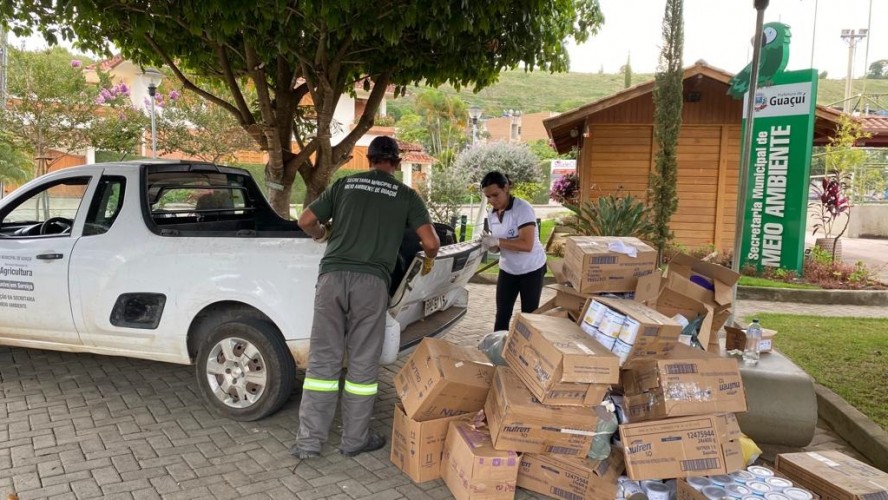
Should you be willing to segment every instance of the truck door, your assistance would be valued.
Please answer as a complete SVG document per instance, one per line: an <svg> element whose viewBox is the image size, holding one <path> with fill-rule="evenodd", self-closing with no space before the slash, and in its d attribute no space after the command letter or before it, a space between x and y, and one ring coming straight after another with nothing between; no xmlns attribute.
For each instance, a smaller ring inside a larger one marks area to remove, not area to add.
<svg viewBox="0 0 888 500"><path fill-rule="evenodd" d="M69 344L81 344L75 328L70 303L68 274L71 252L81 232L82 217L78 218L92 176L73 176L52 179L21 192L15 192L0 210L0 337L32 341L42 341Z"/></svg>

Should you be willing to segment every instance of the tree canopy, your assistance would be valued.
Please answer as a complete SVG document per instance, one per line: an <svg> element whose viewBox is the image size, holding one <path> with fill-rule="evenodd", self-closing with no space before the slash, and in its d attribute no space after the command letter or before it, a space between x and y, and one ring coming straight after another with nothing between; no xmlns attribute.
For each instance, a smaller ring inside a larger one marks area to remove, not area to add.
<svg viewBox="0 0 888 500"><path fill-rule="evenodd" d="M471 86L478 90L495 82L501 70L518 66L549 71L566 71L569 62L565 42L570 37L581 43L594 33L603 20L597 0L490 0L482 2L456 2L445 0L361 2L328 0L231 2L223 0L185 0L177 2L150 2L146 0L0 0L0 18L8 19L17 34L38 30L49 41L72 40L78 49L108 53L111 42L127 58L144 65L168 65L186 88L229 111L269 157L266 169L271 202L280 213L288 213L289 192L297 172L306 181L309 202L325 188L333 171L349 159L355 142L372 126L376 111L390 84L394 84L396 96L408 84ZM370 90L363 115L344 139L333 145L331 127L335 107L342 93L354 92L356 84ZM296 111L306 96L314 103L313 130L304 134ZM222 82L230 96L221 96L187 78L188 72ZM245 99L246 88L254 88L256 101ZM294 136L298 145L290 146Z"/></svg>

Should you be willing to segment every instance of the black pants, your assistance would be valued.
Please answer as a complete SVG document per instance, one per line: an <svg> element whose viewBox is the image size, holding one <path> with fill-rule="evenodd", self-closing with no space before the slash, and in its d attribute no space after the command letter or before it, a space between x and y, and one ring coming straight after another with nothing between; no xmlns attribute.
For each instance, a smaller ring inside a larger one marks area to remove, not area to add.
<svg viewBox="0 0 888 500"><path fill-rule="evenodd" d="M508 330L516 299L520 292L521 302L521 312L530 313L538 309L547 266L545 264L536 271L520 275L514 275L501 270L499 271L496 294L496 315L494 331Z"/></svg>

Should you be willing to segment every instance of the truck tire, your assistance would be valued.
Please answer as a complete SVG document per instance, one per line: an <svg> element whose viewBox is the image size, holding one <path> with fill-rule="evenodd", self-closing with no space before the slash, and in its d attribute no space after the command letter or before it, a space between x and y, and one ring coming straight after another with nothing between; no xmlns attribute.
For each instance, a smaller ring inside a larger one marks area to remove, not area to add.
<svg viewBox="0 0 888 500"><path fill-rule="evenodd" d="M217 325L204 337L199 346L196 365L196 378L205 401L220 415L239 421L254 421L275 413L290 397L295 384L296 370L294 360L277 328L269 322L254 318L245 317Z"/></svg>

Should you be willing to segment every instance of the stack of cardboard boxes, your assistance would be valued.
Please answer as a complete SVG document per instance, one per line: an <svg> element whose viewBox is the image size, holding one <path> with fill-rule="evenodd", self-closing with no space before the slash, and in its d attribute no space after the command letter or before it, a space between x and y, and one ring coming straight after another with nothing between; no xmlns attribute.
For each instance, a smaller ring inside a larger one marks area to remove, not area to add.
<svg viewBox="0 0 888 500"><path fill-rule="evenodd" d="M637 239L573 237L567 241L564 275L572 278L557 286L556 298L535 314L518 314L502 349L507 366L493 367L479 350L459 347L440 340L425 339L394 380L401 404L396 407L392 444L392 461L418 483L441 476L456 498L512 498L517 486L553 497L602 500L615 498L618 478L624 471L633 480L730 473L744 466L739 442L740 432L732 412L745 411L746 405L737 361L680 344L681 325L672 318L679 314L702 325L696 340L706 347L730 310L731 288L737 279L708 264L683 257L663 273L656 272L656 252ZM600 431L599 422L609 415L601 402L612 392L621 396L620 446L614 446L608 459L599 461L586 458L595 439L610 439ZM635 300L598 294L634 292Z"/></svg>

